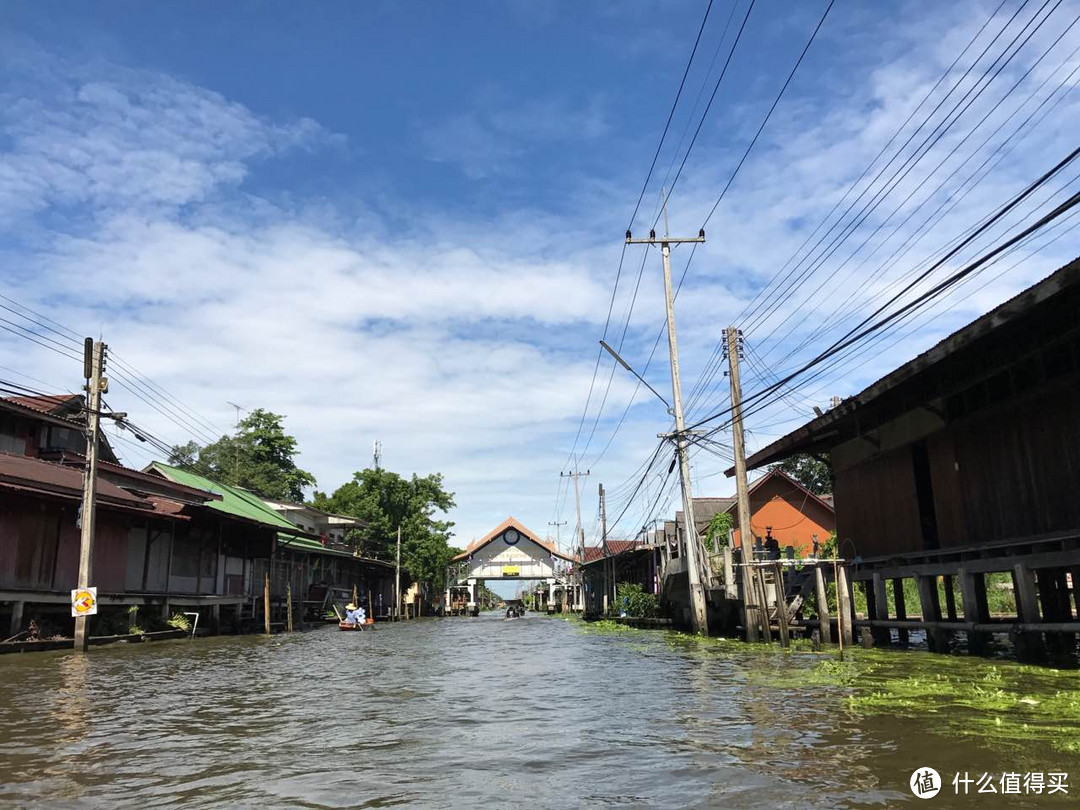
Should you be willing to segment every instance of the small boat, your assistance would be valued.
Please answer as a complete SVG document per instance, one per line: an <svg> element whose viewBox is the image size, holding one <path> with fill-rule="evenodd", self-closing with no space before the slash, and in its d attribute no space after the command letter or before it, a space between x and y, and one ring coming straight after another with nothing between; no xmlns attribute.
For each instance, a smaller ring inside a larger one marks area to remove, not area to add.
<svg viewBox="0 0 1080 810"><path fill-rule="evenodd" d="M339 629L344 631L348 630L353 631L363 630L363 626L355 623L342 620L343 621L339 621Z"/></svg>

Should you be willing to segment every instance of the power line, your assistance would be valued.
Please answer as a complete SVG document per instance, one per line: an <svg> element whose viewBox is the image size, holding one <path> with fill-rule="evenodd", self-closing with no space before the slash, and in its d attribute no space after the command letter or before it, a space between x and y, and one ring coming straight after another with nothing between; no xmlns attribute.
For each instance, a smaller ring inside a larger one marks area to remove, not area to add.
<svg viewBox="0 0 1080 810"><path fill-rule="evenodd" d="M875 323L870 322L899 300L919 282L954 256L964 247L1076 159L1080 152L1080 148L1074 150L1001 208L989 220L906 287L826 349L773 385L744 399L747 405L768 395L847 346L884 327L904 313L946 290L958 280L973 272L995 256L1055 220L1080 202L1080 193L1074 195L1032 224L948 278ZM731 412L729 407L688 426L693 429Z"/></svg>

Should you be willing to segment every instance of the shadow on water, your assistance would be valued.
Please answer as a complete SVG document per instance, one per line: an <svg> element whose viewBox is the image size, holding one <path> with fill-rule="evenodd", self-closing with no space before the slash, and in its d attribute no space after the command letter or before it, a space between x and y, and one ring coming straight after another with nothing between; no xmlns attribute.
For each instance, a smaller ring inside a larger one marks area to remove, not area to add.
<svg viewBox="0 0 1080 810"><path fill-rule="evenodd" d="M511 621L490 613L481 617L412 621L360 634L328 628L291 636L225 638L101 648L84 657L63 653L0 657L0 805L65 807L510 807L886 807L914 801L907 779L919 767L932 766L949 779L958 772L1065 771L1080 781L1078 675L1005 663L908 653L854 650L843 665L826 656L648 631L599 632L576 621L533 615ZM1018 796L1009 807L1068 806L1070 797ZM932 801L935 807L972 807L949 786Z"/></svg>

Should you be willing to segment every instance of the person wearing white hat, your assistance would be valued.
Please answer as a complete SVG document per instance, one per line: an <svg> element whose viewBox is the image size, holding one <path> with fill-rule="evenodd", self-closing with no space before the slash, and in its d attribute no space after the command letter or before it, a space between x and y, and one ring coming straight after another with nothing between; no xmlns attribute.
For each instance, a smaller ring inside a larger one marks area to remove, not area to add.
<svg viewBox="0 0 1080 810"><path fill-rule="evenodd" d="M366 613L362 607L350 602L346 607L346 621L352 624L362 628L366 620Z"/></svg>

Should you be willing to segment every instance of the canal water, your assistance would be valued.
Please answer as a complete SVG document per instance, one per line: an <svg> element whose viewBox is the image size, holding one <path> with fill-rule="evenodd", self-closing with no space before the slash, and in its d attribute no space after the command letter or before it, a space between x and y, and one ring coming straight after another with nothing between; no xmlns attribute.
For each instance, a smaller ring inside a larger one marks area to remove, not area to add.
<svg viewBox="0 0 1080 810"><path fill-rule="evenodd" d="M272 637L227 637L96 648L87 656L51 653L0 656L0 806L95 808L231 807L314 808L379 807L503 808L646 807L805 808L922 806L935 807L1080 807L1080 703L1076 673L914 652L852 652L841 665L835 655L750 647L737 642L693 639L670 633L589 628L581 622L532 615L510 622L496 616L421 620L358 634L326 629ZM1006 795L954 795L953 775L991 776L1000 791L1003 773L1067 773L1068 793ZM947 785L925 805L909 790L910 775L925 766L936 769Z"/></svg>

